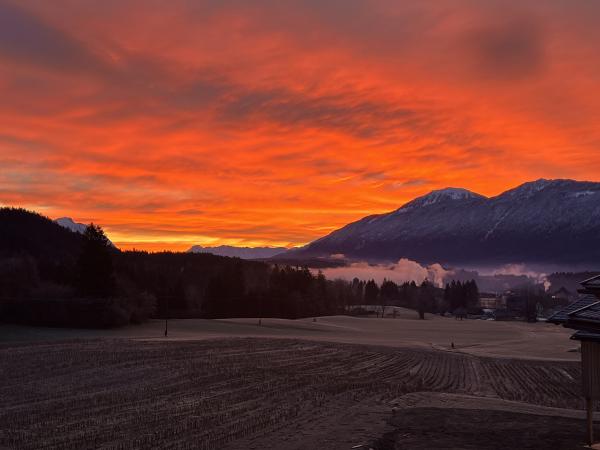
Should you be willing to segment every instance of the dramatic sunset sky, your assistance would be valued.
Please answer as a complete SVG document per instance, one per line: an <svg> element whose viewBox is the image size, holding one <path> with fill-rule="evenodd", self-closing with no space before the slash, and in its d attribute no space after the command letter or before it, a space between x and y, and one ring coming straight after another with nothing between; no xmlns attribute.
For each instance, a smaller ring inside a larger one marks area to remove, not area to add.
<svg viewBox="0 0 600 450"><path fill-rule="evenodd" d="M543 177L600 180L600 2L590 0L454 1L263 0L157 1L147 0L0 0L0 204L26 207L52 217L70 216L79 221L103 224L110 238L121 248L184 250L192 245L300 245L368 214L389 211L430 190L456 185L490 196L526 181Z"/></svg>

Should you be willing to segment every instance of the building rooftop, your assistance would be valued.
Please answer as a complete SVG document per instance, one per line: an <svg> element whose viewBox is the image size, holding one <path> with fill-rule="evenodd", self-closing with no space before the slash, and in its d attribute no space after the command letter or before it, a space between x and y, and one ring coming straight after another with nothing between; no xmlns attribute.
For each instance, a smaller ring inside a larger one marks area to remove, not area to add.
<svg viewBox="0 0 600 450"><path fill-rule="evenodd" d="M582 282L581 284L585 286L595 286L600 287L600 275L598 275Z"/></svg>
<svg viewBox="0 0 600 450"><path fill-rule="evenodd" d="M600 342L600 334L582 330L580 330L571 336L571 339L576 340L583 341L587 341Z"/></svg>
<svg viewBox="0 0 600 450"><path fill-rule="evenodd" d="M600 294L600 275L593 277L582 282L581 283L582 289L579 290L579 292L584 293Z"/></svg>
<svg viewBox="0 0 600 450"><path fill-rule="evenodd" d="M594 295L588 294L583 295L577 300L554 314L548 318L548 322L559 324L565 324L569 319L571 314L581 310L588 307L593 304L600 303L600 299Z"/></svg>
<svg viewBox="0 0 600 450"><path fill-rule="evenodd" d="M580 309L569 314L569 321L583 320L584 321L597 321L600 327L600 300L596 299L598 301Z"/></svg>

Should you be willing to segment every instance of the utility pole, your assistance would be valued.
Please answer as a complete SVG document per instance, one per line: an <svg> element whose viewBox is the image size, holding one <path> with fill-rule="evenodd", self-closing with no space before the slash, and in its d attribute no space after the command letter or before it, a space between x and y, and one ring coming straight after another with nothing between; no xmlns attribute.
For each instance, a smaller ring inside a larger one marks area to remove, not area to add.
<svg viewBox="0 0 600 450"><path fill-rule="evenodd" d="M258 314L259 318L258 322L258 326L261 326L262 324L262 298L260 293L258 296Z"/></svg>
<svg viewBox="0 0 600 450"><path fill-rule="evenodd" d="M165 323L165 327L164 336L167 337L168 331L168 325L169 307L169 296L166 296L166 304Z"/></svg>
<svg viewBox="0 0 600 450"><path fill-rule="evenodd" d="M165 323L165 327L164 336L167 337L168 333L168 327L169 307L169 301L170 295L166 296L166 306ZM180 269L179 282L183 284L183 277L184 267L183 265Z"/></svg>

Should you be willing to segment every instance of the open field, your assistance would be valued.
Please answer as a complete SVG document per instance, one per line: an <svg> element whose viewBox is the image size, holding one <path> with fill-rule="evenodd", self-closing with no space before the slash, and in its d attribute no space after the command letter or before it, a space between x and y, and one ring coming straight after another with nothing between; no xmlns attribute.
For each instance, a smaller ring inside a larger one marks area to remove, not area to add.
<svg viewBox="0 0 600 450"><path fill-rule="evenodd" d="M447 448L451 447L394 446L397 439L405 439L397 427L412 435L416 444L429 432L449 432L437 421L444 408L459 408L466 421L475 414L467 412L479 409L485 412L476 415L482 428L488 416L490 426L508 411L530 416L534 422L547 426L547 436L558 430L574 446L553 448L576 448L583 435L578 382L581 373L578 362L494 358L415 347L399 348L286 339L231 338L227 339L170 342L157 340L103 339L24 343L6 343L0 346L0 447L31 449L48 448L147 448L312 449L316 448L347 449L360 445L376 445L380 448ZM525 429L524 421L519 419L515 425ZM571 434L564 431L574 424ZM465 439L467 432L454 438ZM474 433L473 425L464 427Z"/></svg>
<svg viewBox="0 0 600 450"><path fill-rule="evenodd" d="M397 319L356 318L340 316L298 320L263 319L259 327L257 319L201 320L170 320L168 338L164 338L164 321L112 330L71 330L0 325L0 447L23 449L51 448L99 448L304 449L324 448L328 449L373 448L379 449L494 448L579 448L584 435L579 384L579 356L567 330L552 325L451 319L429 316L424 322L405 314Z"/></svg>
<svg viewBox="0 0 600 450"><path fill-rule="evenodd" d="M311 319L294 320L276 319L262 319L262 326L258 326L258 319L203 320L199 319L169 320L169 340L198 340L235 337L255 337L300 339L327 342L433 349L489 356L532 359L579 360L578 343L569 340L570 332L561 327L544 323L530 324L522 322L511 322L472 320L459 321L449 318L428 315L425 321L417 320L415 312L408 312L395 319L360 318L344 316L321 317L315 322ZM74 330L0 325L0 342L15 341L44 341L62 339L107 337L113 338L164 339L164 321L152 321L142 325L110 330ZM455 349L450 348L453 341Z"/></svg>

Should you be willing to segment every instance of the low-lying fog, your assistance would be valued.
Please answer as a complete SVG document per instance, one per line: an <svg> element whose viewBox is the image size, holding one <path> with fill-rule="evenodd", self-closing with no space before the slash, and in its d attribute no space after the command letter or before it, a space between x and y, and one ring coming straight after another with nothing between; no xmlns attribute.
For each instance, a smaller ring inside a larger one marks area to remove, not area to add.
<svg viewBox="0 0 600 450"><path fill-rule="evenodd" d="M364 280L373 279L380 284L385 279L400 283L414 281L419 284L426 279L430 280L440 287L453 280L462 281L474 279L478 284L480 291L494 292L521 287L526 285L541 284L547 289L551 286L546 276L551 271L545 271L522 264L511 264L498 267L478 268L445 268L440 264L422 265L417 262L403 258L395 263L385 264L374 264L366 262L352 262L346 266L321 269L325 276L330 279L340 279L351 280L355 277Z"/></svg>

